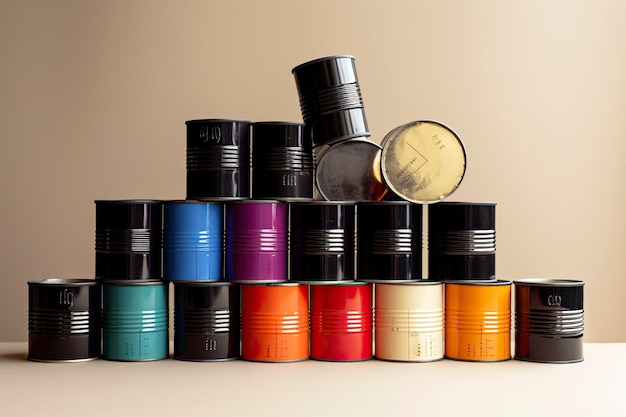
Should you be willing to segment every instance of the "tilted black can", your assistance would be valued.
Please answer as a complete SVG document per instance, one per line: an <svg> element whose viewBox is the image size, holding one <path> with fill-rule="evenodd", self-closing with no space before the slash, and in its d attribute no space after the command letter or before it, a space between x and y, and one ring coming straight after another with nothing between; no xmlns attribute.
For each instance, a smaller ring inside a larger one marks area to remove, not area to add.
<svg viewBox="0 0 626 417"><path fill-rule="evenodd" d="M187 168L186 198L196 200L211 199L237 200L250 198L250 121L225 119L204 119L186 121L187 131L187 150L186 154Z"/></svg>
<svg viewBox="0 0 626 417"><path fill-rule="evenodd" d="M442 202L428 205L428 261L429 280L495 280L495 213L496 203Z"/></svg>
<svg viewBox="0 0 626 417"><path fill-rule="evenodd" d="M303 123L284 122L257 122L252 125L252 198L257 199L273 199L286 201L313 200L313 162L311 138L307 128Z"/></svg>
<svg viewBox="0 0 626 417"><path fill-rule="evenodd" d="M240 288L239 284L228 282L174 281L174 359L193 361L211 361L235 359L240 356Z"/></svg>
<svg viewBox="0 0 626 417"><path fill-rule="evenodd" d="M33 361L54 362L68 362L88 360L98 358L101 354L101 284L93 279L43 279L28 282L29 294L28 328L29 332L28 343L28 359Z"/></svg>
<svg viewBox="0 0 626 417"><path fill-rule="evenodd" d="M584 319L583 292L584 282L576 280L536 279L521 279L514 282L515 286L515 359L535 362L558 363L579 362L583 360L583 341Z"/></svg>
<svg viewBox="0 0 626 417"><path fill-rule="evenodd" d="M413 280L422 278L422 205L405 202L398 202L387 201L383 202L361 202L357 204L357 275L359 280L372 281L378 281Z"/></svg>
<svg viewBox="0 0 626 417"><path fill-rule="evenodd" d="M355 57L347 55L338 55L318 59L301 64L291 70L294 75L299 96L301 111L304 122L312 127L312 133L313 145L329 144L338 141L353 138L370 136L355 65Z"/></svg>
<svg viewBox="0 0 626 417"><path fill-rule="evenodd" d="M356 206L354 202L327 202L316 201L304 203L290 203L290 280L302 282L328 282L350 280L355 280L355 212Z"/></svg>
<svg viewBox="0 0 626 417"><path fill-rule="evenodd" d="M113 280L158 279L162 278L162 202L157 200L96 200L96 218L95 259L96 279Z"/></svg>

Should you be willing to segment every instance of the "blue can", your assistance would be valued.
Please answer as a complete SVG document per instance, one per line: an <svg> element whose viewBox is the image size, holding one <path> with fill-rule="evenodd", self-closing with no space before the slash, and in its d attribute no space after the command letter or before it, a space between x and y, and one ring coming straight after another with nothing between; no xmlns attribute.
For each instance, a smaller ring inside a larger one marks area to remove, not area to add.
<svg viewBox="0 0 626 417"><path fill-rule="evenodd" d="M223 278L224 227L223 218L223 212L224 208L222 203L187 200L183 201L172 201L164 203L164 230L163 234L164 256L164 278L171 281L182 280L188 281L192 280L215 281Z"/></svg>
<svg viewBox="0 0 626 417"><path fill-rule="evenodd" d="M128 281L103 281L103 359L126 361L146 361L162 359L169 357L168 327L169 322L168 309L168 283L156 280Z"/></svg>

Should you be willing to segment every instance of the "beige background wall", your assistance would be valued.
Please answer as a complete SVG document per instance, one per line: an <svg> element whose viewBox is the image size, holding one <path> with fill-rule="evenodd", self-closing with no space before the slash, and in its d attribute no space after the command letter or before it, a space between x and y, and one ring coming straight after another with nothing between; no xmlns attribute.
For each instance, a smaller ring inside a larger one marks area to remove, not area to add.
<svg viewBox="0 0 626 417"><path fill-rule="evenodd" d="M222 117L260 120L302 120L291 67L311 59L336 54L354 54L373 140L379 141L394 127L415 119L435 119L450 125L463 138L469 155L466 177L451 201L497 201L497 274L502 279L529 277L585 279L586 342L626 341L625 269L626 265L625 177L626 131L626 3L619 1L374 1L352 0L282 1L8 1L0 1L0 193L0 260L1 264L0 341L27 340L27 280L49 277L92 277L94 269L94 199L149 198L169 199L185 197L185 119Z"/></svg>

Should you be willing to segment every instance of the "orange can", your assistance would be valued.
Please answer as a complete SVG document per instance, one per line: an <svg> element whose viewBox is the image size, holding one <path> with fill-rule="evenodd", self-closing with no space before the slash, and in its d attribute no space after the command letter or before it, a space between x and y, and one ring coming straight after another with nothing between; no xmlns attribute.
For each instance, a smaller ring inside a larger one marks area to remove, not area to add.
<svg viewBox="0 0 626 417"><path fill-rule="evenodd" d="M469 361L502 361L511 359L510 337L511 327L511 281L468 281L446 282L445 287L445 358Z"/></svg>
<svg viewBox="0 0 626 417"><path fill-rule="evenodd" d="M290 362L308 359L309 355L308 285L299 284L294 282L281 282L266 284L242 284L241 288L242 328L242 358L247 360L265 362Z"/></svg>

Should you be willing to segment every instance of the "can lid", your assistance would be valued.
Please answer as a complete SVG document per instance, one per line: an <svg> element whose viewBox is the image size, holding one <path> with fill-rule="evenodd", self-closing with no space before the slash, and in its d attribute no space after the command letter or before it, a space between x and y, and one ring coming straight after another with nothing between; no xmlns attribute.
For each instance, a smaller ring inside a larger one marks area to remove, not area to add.
<svg viewBox="0 0 626 417"><path fill-rule="evenodd" d="M193 280L173 280L171 281L175 286L191 286L208 287L231 286L240 285L230 281L215 281Z"/></svg>
<svg viewBox="0 0 626 417"><path fill-rule="evenodd" d="M99 204L160 204L164 201L161 200L149 199L121 199L117 200L94 200L94 203Z"/></svg>
<svg viewBox="0 0 626 417"><path fill-rule="evenodd" d="M584 286L585 282L580 280L564 279L557 279L535 278L521 278L523 279L514 280L513 282L516 286L519 285L535 286L550 287L573 287Z"/></svg>
<svg viewBox="0 0 626 417"><path fill-rule="evenodd" d="M457 189L463 179L466 168L466 155L464 146L459 136L448 127L437 121L424 120L410 122L395 129L388 133L382 141L381 171L384 182L391 191L407 201L425 204L441 201Z"/></svg>
<svg viewBox="0 0 626 417"><path fill-rule="evenodd" d="M513 281L503 280L483 280L471 279L469 280L448 280L442 281L447 285L458 285L479 286L504 286L511 285Z"/></svg>
<svg viewBox="0 0 626 417"><path fill-rule="evenodd" d="M32 280L28 281L28 285L53 286L88 286L97 285L100 283L94 279L72 278L65 278L61 279L55 278L49 278L47 279Z"/></svg>
<svg viewBox="0 0 626 417"><path fill-rule="evenodd" d="M423 279L418 279L414 280L371 280L377 285L406 285L410 286L415 285L419 286L426 285L437 285L441 286L445 283L443 281L439 281Z"/></svg>
<svg viewBox="0 0 626 417"><path fill-rule="evenodd" d="M250 124L253 122L249 120L237 119L221 119L217 118L219 119L198 119L188 120L184 123L187 125L194 124L220 123L237 123Z"/></svg>
<svg viewBox="0 0 626 417"><path fill-rule="evenodd" d="M198 204L202 205L215 204L219 204L219 205L223 204L223 201L198 200L194 199L176 199L172 200L164 200L163 203L164 205L179 204Z"/></svg>
<svg viewBox="0 0 626 417"><path fill-rule="evenodd" d="M116 286L152 286L163 285L167 286L168 282L158 279L130 279L128 280L102 280L102 284L105 286L109 285Z"/></svg>
<svg viewBox="0 0 626 417"><path fill-rule="evenodd" d="M354 56L350 55L332 55L311 60L298 65L292 69L292 73L296 72L303 67L316 64L322 62L331 60L344 59L350 59L354 60L355 58Z"/></svg>
<svg viewBox="0 0 626 417"><path fill-rule="evenodd" d="M345 280L337 280L335 281L308 281L307 284L313 286L363 286L372 285L372 283L367 281Z"/></svg>

